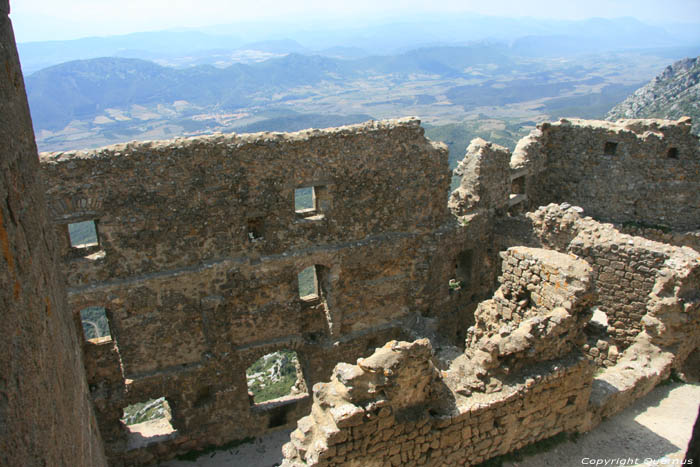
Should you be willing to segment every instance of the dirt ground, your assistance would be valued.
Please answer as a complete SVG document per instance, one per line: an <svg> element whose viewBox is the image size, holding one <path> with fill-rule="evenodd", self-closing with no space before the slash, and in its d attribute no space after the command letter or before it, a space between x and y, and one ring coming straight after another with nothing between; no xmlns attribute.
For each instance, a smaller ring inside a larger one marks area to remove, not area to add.
<svg viewBox="0 0 700 467"><path fill-rule="evenodd" d="M674 383L657 387L649 394L636 402L621 413L605 421L588 433L579 436L576 442L567 442L556 446L548 452L524 458L522 462L504 463L506 467L533 467L554 466L558 467L595 466L598 459L603 461L596 466L623 466L681 465L690 438L700 402L700 385Z"/></svg>
<svg viewBox="0 0 700 467"><path fill-rule="evenodd" d="M590 432L579 436L575 442L570 441L556 446L547 452L528 457L518 462L504 463L508 467L537 467L550 466L554 467L597 466L618 466L681 465L700 403L700 384L687 384L674 383L660 386L621 413L604 422ZM282 430L270 434L253 442L228 450L221 450L205 454L195 461L169 461L158 465L164 467L273 467L281 462L281 447L289 438L290 430Z"/></svg>

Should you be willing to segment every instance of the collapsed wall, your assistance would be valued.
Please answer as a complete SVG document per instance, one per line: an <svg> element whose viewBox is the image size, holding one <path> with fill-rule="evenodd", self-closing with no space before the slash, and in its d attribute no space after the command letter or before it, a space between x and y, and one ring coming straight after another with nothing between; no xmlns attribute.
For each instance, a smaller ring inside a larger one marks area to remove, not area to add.
<svg viewBox="0 0 700 467"><path fill-rule="evenodd" d="M473 216L467 226L455 222L446 204L450 180L445 147L426 140L416 118L289 134L217 135L162 142L129 143L95 150L41 155L50 211L58 233L71 308L79 330L85 310L103 309L108 334L97 338L83 335L86 370L103 437L113 463L144 462L251 436L294 423L310 406L310 396L304 388L289 397L258 404L249 394L246 372L258 359L274 351L294 351L299 361L299 389L323 380L337 362L368 355L378 345L391 339L413 338L417 326L454 345L462 340L477 302L492 293L498 252L480 247L491 242L487 216ZM170 410L169 430L150 438L122 421L126 406L164 397ZM72 231L86 224L95 232L90 240L74 240ZM310 269L311 289L302 294L298 275Z"/></svg>
<svg viewBox="0 0 700 467"><path fill-rule="evenodd" d="M314 403L309 416L302 418L284 449L285 466L318 465L472 465L562 432L585 432L648 392L675 368L700 344L700 255L692 250L668 247L668 257L657 274L642 322L644 327L614 366L597 371L585 348L587 324L597 300L599 276L596 263L567 251L513 246L503 253L501 284L491 299L478 304L475 324L468 332L465 352L453 361L446 372L436 371L428 341L390 342L366 359L358 359L357 365L337 364L330 382L314 385ZM578 210L551 205L532 214L533 219L548 219L549 233L560 233L552 221L556 218L559 227L577 223L583 232L597 224L599 232L613 228L577 217ZM609 247L609 240L595 235L592 246ZM543 236L543 225L534 221L533 236ZM642 238L628 238L629 244L654 243ZM648 245L652 250L662 245Z"/></svg>
<svg viewBox="0 0 700 467"><path fill-rule="evenodd" d="M0 341L0 466L71 466L97 467L106 465L102 443L90 402L79 343L67 305L65 291L59 269L53 233L46 211L43 184L37 175L40 169L23 79L9 16L10 10L8 0L0 0L0 61L3 65L0 87L0 331L3 337Z"/></svg>
<svg viewBox="0 0 700 467"><path fill-rule="evenodd" d="M700 344L700 329L695 312L699 295L697 277L700 259L700 253L687 247L677 247L621 233L609 224L601 224L588 217L581 217L580 209L566 205L562 206L551 204L526 215L539 245L573 254L591 264L597 297L596 308L605 315L606 324L603 338L608 344L598 346L595 358L601 363L608 359L608 365L614 362L618 351L622 351L632 344L641 331L646 331L656 344L666 347L685 343L677 351L681 359ZM674 306L683 306L683 310L674 308L668 316L662 304L667 297ZM604 357L613 351L613 358Z"/></svg>
<svg viewBox="0 0 700 467"><path fill-rule="evenodd" d="M431 347L425 339L412 342L389 342L368 358L358 360L357 365L339 364L334 370L330 382L314 386L314 403L310 415L301 419L288 444L283 449L286 466L317 465L451 465L474 464L564 431L573 431L585 417L594 369L579 349L592 295L591 269L585 262L557 252L519 247L505 251L502 283L493 300L482 302L476 312L476 326L470 329L466 351L443 373L436 370L431 360ZM521 287L531 287L532 300L525 303L519 294Z"/></svg>

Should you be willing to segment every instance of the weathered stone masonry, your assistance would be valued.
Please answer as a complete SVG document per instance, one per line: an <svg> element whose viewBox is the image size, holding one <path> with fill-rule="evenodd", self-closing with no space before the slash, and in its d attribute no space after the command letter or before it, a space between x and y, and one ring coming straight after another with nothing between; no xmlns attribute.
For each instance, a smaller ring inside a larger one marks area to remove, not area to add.
<svg viewBox="0 0 700 467"><path fill-rule="evenodd" d="M648 390L698 346L697 252L620 234L614 227L579 215L603 212L602 194L617 200L604 219L653 225L665 224L684 231L700 225L693 206L681 217L677 195L692 204L697 182L698 140L687 133L687 121L604 124L585 122L545 124L518 145L515 154L483 140L474 140L458 169L463 181L447 202L450 177L445 147L425 140L417 119L406 119L290 134L216 135L163 142L130 143L95 150L41 155L49 208L59 237L75 326L80 329L80 311L91 306L105 307L112 337L83 341L86 372L107 452L113 465L138 464L288 426L312 409L312 418L302 418L289 461L356 463L449 459L471 464L562 431L585 430ZM316 383L326 380L336 363L369 356L378 345L393 339L409 340L429 336L410 372L427 377L426 384L388 382L380 394L372 388L379 382L361 380L368 394L338 398L361 408L362 414L344 435L324 431L329 407ZM257 405L248 397L245 369L263 355L283 348L297 351L306 387L315 391ZM172 409L173 434L144 441L119 421L126 405L164 396ZM71 246L67 225L92 220L99 236L95 245ZM296 274L313 265L320 286L314 297L299 297ZM665 157L668 144L675 148L668 170L642 170L638 158ZM635 183L601 188L600 176L631 169ZM295 190L313 186L314 202L308 210L295 211ZM584 208L554 205L521 216L534 202L567 201L567 195ZM633 193L643 183L655 186L657 196L650 205ZM368 449L380 423L392 447ZM607 314L608 326L588 324L593 308ZM399 395L415 384L428 390L407 400ZM572 270L571 280L538 275L548 271ZM588 177L568 175L566 167L579 163ZM565 149L565 138L590 149L583 151ZM430 440L413 441L417 425ZM606 143L615 138L618 160ZM561 177L576 181L563 191ZM595 365L607 370L593 379ZM375 414L384 420L370 426Z"/></svg>
<svg viewBox="0 0 700 467"><path fill-rule="evenodd" d="M476 303L490 293L497 265L478 247L489 242L488 221L475 218L465 235L446 207L450 177L445 148L426 141L417 120L407 120L293 134L220 135L161 143L132 143L94 151L42 155L50 208L62 239L70 303L79 327L79 311L89 306L105 306L113 339L84 342L87 372L104 439L114 462L145 460L258 434L275 425L292 423L310 408L308 395L273 404L250 405L244 370L265 353L285 348L297 351L307 387L325 379L335 363L367 354L387 340L410 336L410 322L427 319L432 328L449 330L450 343L461 341ZM126 405L165 395L171 407L177 436L156 446L128 452L128 432L119 420ZM85 220L95 220L100 244L86 248L70 247L66 224ZM323 292L316 300L301 300L297 291L297 273L315 264ZM316 186L316 213L297 213L294 206L295 187ZM462 285L457 291L448 284L457 277Z"/></svg>
<svg viewBox="0 0 700 467"><path fill-rule="evenodd" d="M90 401L77 334L68 309L51 222L47 215L43 181L39 178L40 169L21 69L9 16L10 10L8 0L0 0L0 335L0 465L10 467L59 466L98 467L107 465L102 442Z"/></svg>
<svg viewBox="0 0 700 467"><path fill-rule="evenodd" d="M666 120L621 120L615 123L602 121L566 120L551 124L542 124L527 137L522 139L514 150L511 165L514 184L526 197L531 208L554 202L567 202L583 208L587 215L599 220L621 224L626 222L652 226L663 225L679 231L700 229L700 191L698 185L700 174L700 162L697 137L691 133L691 122L688 117L675 122Z"/></svg>

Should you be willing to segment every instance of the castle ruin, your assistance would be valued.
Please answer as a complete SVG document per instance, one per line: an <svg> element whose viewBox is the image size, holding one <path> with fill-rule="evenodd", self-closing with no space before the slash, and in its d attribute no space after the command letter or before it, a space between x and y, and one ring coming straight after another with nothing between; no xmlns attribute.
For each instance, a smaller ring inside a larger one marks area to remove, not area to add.
<svg viewBox="0 0 700 467"><path fill-rule="evenodd" d="M12 81L2 83L2 115L21 115L2 133L3 175L0 181L4 284L20 284L2 295L13 322L23 322L13 351L2 352L3 363L13 367L1 384L0 412L15 432L1 435L6 465L58 464L73 455L72 465L139 465L297 425L284 449L285 465L435 465L474 464L562 432L585 432L646 393L671 373L696 370L700 341L700 144L688 120L568 121L541 124L511 152L482 140L474 140L456 171L462 182L451 194L446 146L425 139L419 120L411 118L287 134L215 135L156 142L134 142L93 150L42 154L38 163L16 52L2 48ZM259 402L249 395L246 370L263 355L282 350L294 351L299 363L297 383L290 396ZM158 422L127 426L123 421L125 407L154 400L165 400L170 414ZM103 314L99 338L83 331L84 313ZM2 10L4 43L13 45L6 6ZM299 273L309 274L311 289L300 291ZM84 241L71 234L78 225L91 231ZM48 435L57 446L32 451Z"/></svg>

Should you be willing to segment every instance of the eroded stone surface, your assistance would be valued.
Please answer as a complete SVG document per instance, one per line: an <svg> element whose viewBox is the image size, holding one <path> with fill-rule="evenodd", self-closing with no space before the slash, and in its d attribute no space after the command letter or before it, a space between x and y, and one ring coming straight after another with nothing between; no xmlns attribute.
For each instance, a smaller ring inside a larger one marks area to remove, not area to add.
<svg viewBox="0 0 700 467"><path fill-rule="evenodd" d="M9 18L9 4L7 0L0 1L0 334L0 465L11 467L72 465L82 467L105 466L106 462L100 436L90 402L79 343L67 305L63 279L60 274L56 247L51 224L45 209L44 185L37 175L40 169L20 64Z"/></svg>
<svg viewBox="0 0 700 467"><path fill-rule="evenodd" d="M83 343L87 373L103 436L113 463L142 463L259 433L300 420L287 451L289 459L367 464L375 458L391 463L479 461L563 430L586 429L649 389L697 347L697 252L627 235L584 214L647 232L651 226L671 226L671 243L694 245L692 230L698 228L698 139L688 133L689 121L562 122L540 125L513 152L476 139L458 169L463 181L446 203L449 177L445 147L426 141L416 119L404 119L290 134L216 135L163 142L128 143L92 151L42 154L50 211L55 223L74 317L86 306L105 306L113 337ZM297 352L305 382L312 392L261 404L250 403L244 370L265 353L287 348ZM126 431L119 421L124 406L163 395L170 402L176 438L128 452ZM97 220L98 244L85 248L70 247L66 224L84 220ZM318 280L315 296L299 297L296 273L313 264ZM498 420L498 430L479 428L480 419L452 426L445 416L466 416L465 410ZM315 186L313 208L295 212L295 188ZM413 421L429 426L430 441L413 442ZM587 405L590 388L603 389L595 407ZM541 202L564 202L521 215ZM601 369L602 379L593 380L591 360ZM601 322L585 323L594 312L604 316ZM417 340L418 344L398 344L393 339ZM369 445L392 440L371 452Z"/></svg>

